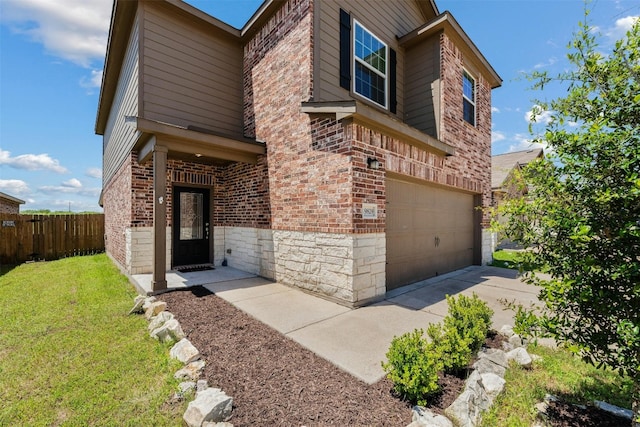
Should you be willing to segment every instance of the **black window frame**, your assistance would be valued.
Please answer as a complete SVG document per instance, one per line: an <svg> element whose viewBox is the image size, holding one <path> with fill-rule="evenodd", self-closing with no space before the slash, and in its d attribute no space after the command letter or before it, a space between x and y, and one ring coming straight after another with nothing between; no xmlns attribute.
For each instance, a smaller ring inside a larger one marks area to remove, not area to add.
<svg viewBox="0 0 640 427"><path fill-rule="evenodd" d="M463 100L462 105L462 112L464 121L475 127L477 122L476 114L477 98L477 89L476 80L471 73L470 73L465 69L463 69L462 78L462 95ZM467 84L466 84L468 80L471 84L471 98L468 97L466 92Z"/></svg>

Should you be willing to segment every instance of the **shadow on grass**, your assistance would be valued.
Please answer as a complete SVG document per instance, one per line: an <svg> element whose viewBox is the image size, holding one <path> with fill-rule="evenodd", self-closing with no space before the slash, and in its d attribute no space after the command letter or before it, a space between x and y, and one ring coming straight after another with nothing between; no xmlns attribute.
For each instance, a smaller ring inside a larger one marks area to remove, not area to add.
<svg viewBox="0 0 640 427"><path fill-rule="evenodd" d="M623 376L620 382L612 382L611 379L599 372L589 375L585 375L583 379L577 384L572 392L563 392L555 390L549 390L549 393L554 394L564 401L576 404L591 405L596 400L602 401L626 409L631 409L632 404L630 396L632 396L633 384L631 379Z"/></svg>
<svg viewBox="0 0 640 427"><path fill-rule="evenodd" d="M2 276L6 274L12 270L17 267L17 265L9 264L0 264L0 276Z"/></svg>

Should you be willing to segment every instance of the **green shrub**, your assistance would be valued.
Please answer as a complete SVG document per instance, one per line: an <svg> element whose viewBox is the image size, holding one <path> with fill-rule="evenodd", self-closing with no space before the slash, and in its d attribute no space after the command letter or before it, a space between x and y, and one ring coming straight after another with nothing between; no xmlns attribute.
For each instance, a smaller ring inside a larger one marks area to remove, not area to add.
<svg viewBox="0 0 640 427"><path fill-rule="evenodd" d="M393 382L395 391L404 398L418 405L426 405L427 397L438 391L438 373L442 368L441 358L436 352L435 346L423 339L423 329L417 329L412 332L394 338L386 355L387 363L383 362L382 366L386 373L388 378Z"/></svg>
<svg viewBox="0 0 640 427"><path fill-rule="evenodd" d="M464 339L468 339L473 353L477 352L482 346L486 338L488 332L491 326L491 318L493 314L493 310L474 293L472 297L468 297L464 295L459 295L457 299L447 295L448 313L444 320L445 329L453 328L457 330Z"/></svg>
<svg viewBox="0 0 640 427"><path fill-rule="evenodd" d="M457 374L467 367L473 355L470 345L469 340L462 336L458 330L454 328L446 328L439 324L430 324L427 330L427 334L442 362L444 371L448 373Z"/></svg>
<svg viewBox="0 0 640 427"><path fill-rule="evenodd" d="M427 330L427 334L441 356L445 372L456 374L468 367L469 363L482 346L489 330L493 313L486 303L473 294L472 298L460 294L457 299L447 295L448 313L443 322L443 326L439 325L430 325Z"/></svg>

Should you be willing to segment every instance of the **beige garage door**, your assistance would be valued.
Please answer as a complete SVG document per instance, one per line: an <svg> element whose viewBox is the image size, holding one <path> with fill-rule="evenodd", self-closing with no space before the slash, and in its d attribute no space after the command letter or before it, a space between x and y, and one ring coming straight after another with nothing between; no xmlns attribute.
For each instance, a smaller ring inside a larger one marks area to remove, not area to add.
<svg viewBox="0 0 640 427"><path fill-rule="evenodd" d="M440 188L392 179L387 179L386 184L387 207L386 212L386 238L387 254L386 281L387 291L448 272L473 264L474 228L474 210L473 195Z"/></svg>

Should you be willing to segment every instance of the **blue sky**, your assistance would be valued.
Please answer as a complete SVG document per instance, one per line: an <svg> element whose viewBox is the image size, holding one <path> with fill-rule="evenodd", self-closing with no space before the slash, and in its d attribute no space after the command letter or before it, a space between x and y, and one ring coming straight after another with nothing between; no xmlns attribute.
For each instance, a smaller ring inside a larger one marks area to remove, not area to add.
<svg viewBox="0 0 640 427"><path fill-rule="evenodd" d="M0 0L0 190L28 202L21 208L81 211L100 211L98 200L101 186L102 138L94 134L95 115L111 10L112 0ZM493 91L493 132L492 152L496 154L530 148L527 118L535 98L552 99L562 94L559 88L551 88L543 93L528 91L529 83L520 77L524 73L542 69L555 73L567 68L566 47L584 14L584 2L577 0L435 0L440 11L449 10L503 79L503 86ZM601 32L602 50L606 52L640 14L640 3L636 0L597 0L590 3L590 22ZM236 27L242 27L259 6L262 0L191 0L187 2ZM537 121L544 122L545 114Z"/></svg>

